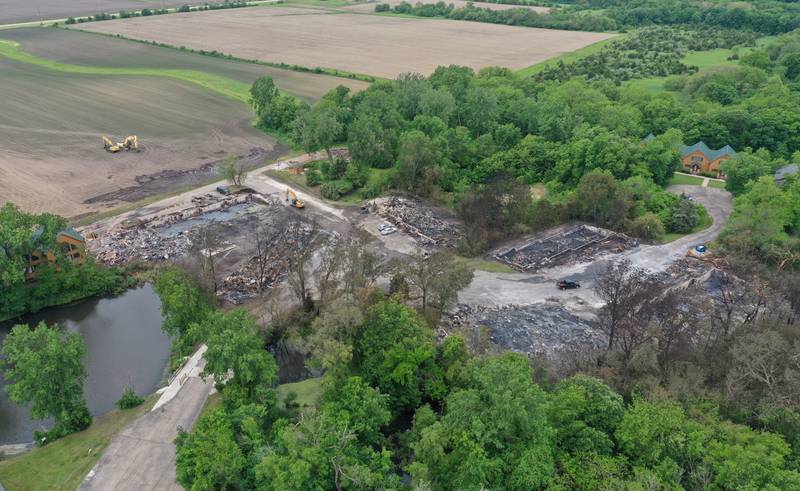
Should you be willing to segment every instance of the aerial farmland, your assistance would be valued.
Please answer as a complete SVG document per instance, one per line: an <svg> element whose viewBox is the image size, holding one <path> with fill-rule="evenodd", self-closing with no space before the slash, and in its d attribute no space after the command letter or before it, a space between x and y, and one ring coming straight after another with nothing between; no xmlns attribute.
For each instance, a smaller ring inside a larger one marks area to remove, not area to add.
<svg viewBox="0 0 800 491"><path fill-rule="evenodd" d="M417 19L336 12L324 9L283 7L259 7L253 8L130 19L89 24L82 28L90 31L122 35L130 38L211 51L216 50L242 58L337 69L389 78L408 72L430 73L439 65L457 64L479 69L490 65L520 69L608 38L613 34L529 28L437 19Z"/></svg>
<svg viewBox="0 0 800 491"><path fill-rule="evenodd" d="M71 217L199 182L213 175L208 168L231 155L244 156L250 165L257 165L286 151L275 139L252 127L252 112L246 103L249 86L258 76L270 75L281 89L311 103L339 84L358 90L367 86L366 82L310 73L305 73L209 57L92 34L45 28L0 30L0 47L19 56L16 61L0 55L0 83L4 96L0 101L0 150L4 155L0 173L0 197L37 211L57 211ZM135 133L143 140L144 153L109 156L103 149L100 138L105 134L119 138Z"/></svg>
<svg viewBox="0 0 800 491"><path fill-rule="evenodd" d="M22 1L16 0L0 0L0 24L6 24L55 19L65 18L71 16L93 14L100 12L153 8L172 7L188 4L201 4L206 2L198 0L161 0L157 2L150 0L29 0Z"/></svg>

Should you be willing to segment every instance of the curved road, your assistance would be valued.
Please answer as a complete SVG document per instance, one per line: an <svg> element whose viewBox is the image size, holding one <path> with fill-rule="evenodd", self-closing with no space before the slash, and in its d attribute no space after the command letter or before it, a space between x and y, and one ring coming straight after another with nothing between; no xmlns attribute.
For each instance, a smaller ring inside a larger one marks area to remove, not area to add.
<svg viewBox="0 0 800 491"><path fill-rule="evenodd" d="M596 307L602 306L602 302L591 289L597 276L602 273L610 262L625 258L630 259L634 265L656 272L664 271L675 261L683 256L690 247L714 240L722 230L732 209L732 198L729 192L720 189L688 185L670 186L669 191L676 193L685 193L706 208L713 220L712 226L702 231L688 235L669 243L657 245L643 245L620 254L610 254L592 262L559 266L534 273L491 273L477 270L471 284L459 293L458 301L463 304L496 306L533 304L555 299ZM583 287L577 290L559 291L554 286L555 281L563 278L579 281Z"/></svg>

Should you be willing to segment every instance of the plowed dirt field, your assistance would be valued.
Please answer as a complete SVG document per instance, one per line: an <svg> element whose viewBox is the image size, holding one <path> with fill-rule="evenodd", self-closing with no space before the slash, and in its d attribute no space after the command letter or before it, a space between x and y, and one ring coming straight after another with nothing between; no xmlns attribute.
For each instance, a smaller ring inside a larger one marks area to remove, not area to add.
<svg viewBox="0 0 800 491"><path fill-rule="evenodd" d="M439 65L459 64L478 69L489 65L520 69L607 38L612 34L517 27L474 22L434 19L409 18L336 12L328 10L287 7L259 7L117 20L83 25L83 29L205 50L216 50L242 58L294 64L310 67L327 67L391 78L406 72L430 73Z"/></svg>

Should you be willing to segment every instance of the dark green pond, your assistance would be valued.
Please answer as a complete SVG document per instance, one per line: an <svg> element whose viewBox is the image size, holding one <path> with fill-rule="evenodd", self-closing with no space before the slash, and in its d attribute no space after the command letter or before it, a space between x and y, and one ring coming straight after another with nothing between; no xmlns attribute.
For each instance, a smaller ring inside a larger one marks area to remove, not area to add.
<svg viewBox="0 0 800 491"><path fill-rule="evenodd" d="M139 395L150 394L156 389L163 376L169 357L170 342L160 329L162 319L159 299L150 284L127 291L118 297L94 299L69 306L51 309L10 322L0 324L0 343L15 323L37 324L41 320L49 324L58 323L64 328L80 334L87 348L86 364L88 375L84 388L87 403L93 415L103 414L114 408L125 384L132 384ZM31 421L27 407L22 407L12 402L3 389L0 393L0 444L32 442L33 431L48 427L49 421ZM0 378L0 387L5 385L5 378Z"/></svg>

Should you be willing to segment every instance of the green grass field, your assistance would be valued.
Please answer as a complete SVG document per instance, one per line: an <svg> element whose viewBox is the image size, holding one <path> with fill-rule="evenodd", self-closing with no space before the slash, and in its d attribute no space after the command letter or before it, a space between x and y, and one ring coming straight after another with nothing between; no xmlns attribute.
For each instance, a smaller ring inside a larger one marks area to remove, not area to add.
<svg viewBox="0 0 800 491"><path fill-rule="evenodd" d="M701 186L703 181L702 177L688 175L675 173L669 183L667 184L672 185L694 185Z"/></svg>
<svg viewBox="0 0 800 491"><path fill-rule="evenodd" d="M610 43L624 38L627 34L621 34L605 40L594 43L579 49L536 64L517 71L516 73L524 77L530 77L542 71L548 67L556 64L560 61L567 63L575 61L598 52L606 45Z"/></svg>
<svg viewBox="0 0 800 491"><path fill-rule="evenodd" d="M746 52L752 48L727 49L720 48L708 51L696 51L687 53L681 60L686 66L696 66L702 70L703 69L715 66L735 66L739 63L735 60L728 60L732 55L736 53L740 55ZM653 93L665 90L664 87L664 81L669 77L651 77L651 78L631 80L626 84ZM772 37L763 37L756 41L756 46L761 46L767 43Z"/></svg>
<svg viewBox="0 0 800 491"><path fill-rule="evenodd" d="M710 180L708 186L714 188L721 189L725 189L725 183L724 181Z"/></svg>
<svg viewBox="0 0 800 491"><path fill-rule="evenodd" d="M292 392L297 395L295 402L301 407L311 407L315 406L321 394L322 388L322 378L311 378L298 382L279 385L277 389L277 393L279 404L282 407L288 394Z"/></svg>
<svg viewBox="0 0 800 491"><path fill-rule="evenodd" d="M457 260L464 263L473 270L497 273L512 273L516 271L509 266L500 262L493 260L488 260L480 258L470 258L457 256Z"/></svg>
<svg viewBox="0 0 800 491"><path fill-rule="evenodd" d="M84 431L67 436L44 447L34 449L22 455L0 462L0 482L10 491L47 490L75 490L95 464L114 436L141 415L148 412L158 397L152 396L143 404L136 408L125 410L115 410L102 416L96 417L91 427Z"/></svg>

